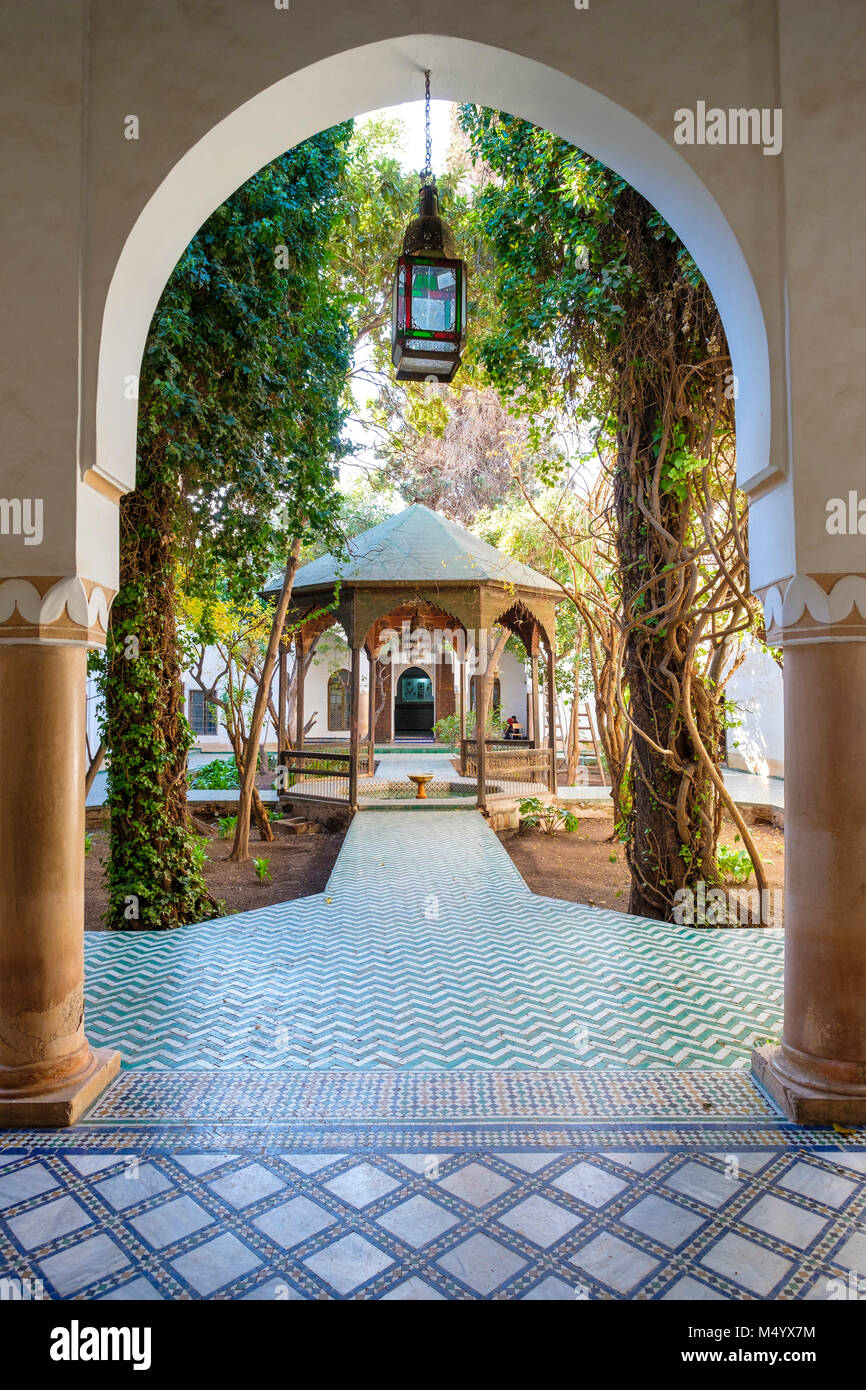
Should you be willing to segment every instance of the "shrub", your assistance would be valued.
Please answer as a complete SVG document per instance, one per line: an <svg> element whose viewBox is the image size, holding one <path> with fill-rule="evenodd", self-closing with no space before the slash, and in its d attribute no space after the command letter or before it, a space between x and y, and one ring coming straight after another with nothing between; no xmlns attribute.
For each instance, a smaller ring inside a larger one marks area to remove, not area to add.
<svg viewBox="0 0 866 1390"><path fill-rule="evenodd" d="M736 849L720 844L717 849L717 860L720 871L724 879L740 884L744 884L748 882L752 872L752 864L749 854L743 849Z"/></svg>
<svg viewBox="0 0 866 1390"><path fill-rule="evenodd" d="M553 834L560 830L572 833L578 829L579 821L576 814L551 804L544 804L537 798L527 798L519 802L519 811L521 818L521 824L531 828L541 828L545 834Z"/></svg>
<svg viewBox="0 0 866 1390"><path fill-rule="evenodd" d="M234 756L228 759L216 759L202 766L195 771L191 784L194 789L221 790L240 789L240 777Z"/></svg>

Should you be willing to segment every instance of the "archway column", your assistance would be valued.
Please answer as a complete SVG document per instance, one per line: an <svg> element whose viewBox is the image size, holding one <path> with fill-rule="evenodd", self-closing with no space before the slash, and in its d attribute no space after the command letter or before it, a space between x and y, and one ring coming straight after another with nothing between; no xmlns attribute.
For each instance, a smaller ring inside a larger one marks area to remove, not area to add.
<svg viewBox="0 0 866 1390"><path fill-rule="evenodd" d="M753 1075L790 1118L802 1124L861 1124L866 1122L866 734L863 722L863 702L866 689L866 633L834 637L824 623L817 630L807 611L793 628L784 633L785 757L785 933L784 1020L781 1046L761 1046L753 1054Z"/></svg>
<svg viewBox="0 0 866 1390"><path fill-rule="evenodd" d="M91 1048L84 1032L84 897L86 644L72 640L45 642L33 638L0 643L0 765L3 793L0 797L0 1126L62 1126L74 1123L115 1076L121 1063L118 1051Z"/></svg>

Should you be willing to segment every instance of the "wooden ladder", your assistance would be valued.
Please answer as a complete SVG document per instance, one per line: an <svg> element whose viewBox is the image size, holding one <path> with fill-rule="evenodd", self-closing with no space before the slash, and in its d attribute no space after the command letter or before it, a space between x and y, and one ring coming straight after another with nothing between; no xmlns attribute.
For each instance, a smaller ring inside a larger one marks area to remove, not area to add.
<svg viewBox="0 0 866 1390"><path fill-rule="evenodd" d="M588 745L592 747L596 765L603 785L609 784L604 768L601 747L590 702L585 700L578 702L577 727L578 745ZM559 766L567 766L566 745L568 722L565 718L564 709L557 699L556 720L556 740L557 754L562 760Z"/></svg>
<svg viewBox="0 0 866 1390"><path fill-rule="evenodd" d="M601 747L598 737L593 713L589 701L585 700L578 703L578 711L577 734L579 744L587 743L592 745L595 760L603 785L608 785L608 780L603 764Z"/></svg>

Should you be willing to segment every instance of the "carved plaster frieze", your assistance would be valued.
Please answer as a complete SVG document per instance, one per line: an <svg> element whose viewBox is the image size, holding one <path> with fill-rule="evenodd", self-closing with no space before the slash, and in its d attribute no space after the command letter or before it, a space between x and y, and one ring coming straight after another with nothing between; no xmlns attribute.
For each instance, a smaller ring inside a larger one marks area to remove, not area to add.
<svg viewBox="0 0 866 1390"><path fill-rule="evenodd" d="M42 642L102 646L106 639L109 610L114 591L77 576L65 578L45 577L10 578L0 581L0 643Z"/></svg>
<svg viewBox="0 0 866 1390"><path fill-rule="evenodd" d="M768 642L782 645L801 644L834 641L866 640L866 574L842 575L814 575L796 575L761 591Z"/></svg>

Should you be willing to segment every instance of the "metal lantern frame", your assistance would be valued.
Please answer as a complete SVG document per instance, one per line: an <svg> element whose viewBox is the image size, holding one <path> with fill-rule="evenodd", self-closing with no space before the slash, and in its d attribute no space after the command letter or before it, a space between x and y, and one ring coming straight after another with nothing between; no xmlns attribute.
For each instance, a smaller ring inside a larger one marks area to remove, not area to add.
<svg viewBox="0 0 866 1390"><path fill-rule="evenodd" d="M425 73L425 115L426 165L422 173L419 194L419 214L407 227L393 282L391 339L392 359L398 381L425 381L451 382L459 368L466 339L467 304L467 269L464 261L456 257L452 232L439 213L438 193L433 175L430 115L430 73L428 69ZM416 271L426 268L441 272L447 269L453 276L453 295L448 296L453 312L451 327L439 328L413 322Z"/></svg>
<svg viewBox="0 0 866 1390"><path fill-rule="evenodd" d="M461 259L427 254L403 254L398 259L392 293L392 362L397 370L396 380L422 380L432 378L448 384L453 379L461 362L461 355L466 339L467 297L467 276L465 263ZM413 323L413 291L414 271L416 267L451 271L454 277L454 324L452 329L426 329Z"/></svg>

